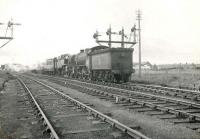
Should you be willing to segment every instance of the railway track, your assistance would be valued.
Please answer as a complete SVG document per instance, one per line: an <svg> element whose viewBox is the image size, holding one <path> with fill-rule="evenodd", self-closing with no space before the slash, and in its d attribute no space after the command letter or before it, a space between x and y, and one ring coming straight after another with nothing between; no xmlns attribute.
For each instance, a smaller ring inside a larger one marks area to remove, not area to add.
<svg viewBox="0 0 200 139"><path fill-rule="evenodd" d="M41 129L42 124L37 121L41 120L35 115L36 110L32 107L32 103L30 101L30 96L23 88L20 82L13 77L14 76L9 75L9 80L6 80L6 86L3 94L0 93L0 103L1 101L0 108L1 108L0 113L0 138L3 139L12 139L16 138L25 139L29 138L30 139L48 139L48 137L44 134L41 133L43 132L37 132L42 130Z"/></svg>
<svg viewBox="0 0 200 139"><path fill-rule="evenodd" d="M90 108L90 104L84 103L81 102L50 86L35 79L22 77L18 78L18 79L24 88L29 94L32 100L32 102L44 126L46 127L45 132L49 134L50 137L55 139L62 138L103 138L103 139L108 138L113 138L116 134L116 133L120 134L120 138L124 138L126 139L133 138L146 139L150 139L134 129L130 128L116 120L111 118L100 112L91 107Z"/></svg>
<svg viewBox="0 0 200 139"><path fill-rule="evenodd" d="M132 90L130 91L135 91L143 93L152 94L162 96L166 96L171 98L175 98L179 99L186 100L197 103L200 103L200 92L198 91L183 89L169 87L165 87L154 85L137 84L133 83L118 84L112 83L99 82L93 81L88 81L92 83L99 84L109 86L116 87L121 89Z"/></svg>
<svg viewBox="0 0 200 139"><path fill-rule="evenodd" d="M200 128L200 104L195 103L182 100L179 100L171 98L164 96L159 96L152 94L145 93L124 89L108 86L99 85L80 81L60 78L54 77L46 77L48 76L44 77L56 83L58 83L80 91L94 96L94 95L102 99L105 99L111 101L115 103L117 97L118 101L117 105L119 105L128 109L135 110L135 111L145 113L149 115L156 116L161 119L164 119L174 123L175 124L181 124L193 130L199 130Z"/></svg>
<svg viewBox="0 0 200 139"><path fill-rule="evenodd" d="M191 101L191 102L200 103L200 92L198 91L186 89L182 89L173 87L165 87L157 85L149 85L145 84L135 83L127 82L129 83L120 84L105 82L93 81L83 80L79 80L85 82L92 83L100 85L103 85L110 86L118 88L123 89L140 92L143 93L147 93L161 96L165 96L169 97L174 98Z"/></svg>
<svg viewBox="0 0 200 139"><path fill-rule="evenodd" d="M92 81L80 79L78 79L79 81L88 82L86 83L91 83L99 85L109 86L118 88L127 90L140 92L142 93L153 94L159 96L165 96L171 98L176 98L178 99L190 101L196 103L200 103L200 92L198 91L186 89L183 89L171 87L166 87L155 85L149 85L137 83L133 83L127 82L129 83L119 84L106 82ZM63 79L65 79L64 77ZM72 80L74 80L73 78Z"/></svg>
<svg viewBox="0 0 200 139"><path fill-rule="evenodd" d="M158 93L156 94L160 93L159 94L173 97L182 98L192 100L196 102L199 102L200 100L200 92L198 91L186 89L182 89L173 87L165 87L157 85L151 85L136 83L130 83L130 82L126 84L125 83L124 88L128 88L130 86L132 90L144 91L152 93Z"/></svg>
<svg viewBox="0 0 200 139"><path fill-rule="evenodd" d="M200 92L198 91L190 90L186 89L182 89L170 87L164 87L156 85L150 85L135 83L130 83L130 82L123 84L119 84L106 82L92 81L79 79L79 81L96 84L99 85L109 86L127 90L140 92L143 93L151 94L159 96L165 96L171 98L176 98L182 100L186 100L191 102L198 103L200 104ZM65 79L67 78L62 78ZM74 80L73 78L72 80Z"/></svg>
<svg viewBox="0 0 200 139"><path fill-rule="evenodd" d="M50 138L59 139L58 135L54 128L45 114L45 112L44 112L39 104L33 95L33 94L22 79L18 78L19 82L20 82L24 89L28 94L31 101L33 105L33 107L37 113L38 117L40 117L41 121L42 119L43 124L46 128L44 134L45 132L49 133Z"/></svg>

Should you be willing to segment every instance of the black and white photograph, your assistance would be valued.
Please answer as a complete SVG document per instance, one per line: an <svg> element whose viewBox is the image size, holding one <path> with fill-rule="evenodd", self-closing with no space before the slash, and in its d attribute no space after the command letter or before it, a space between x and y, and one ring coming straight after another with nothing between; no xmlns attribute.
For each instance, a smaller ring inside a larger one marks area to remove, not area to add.
<svg viewBox="0 0 200 139"><path fill-rule="evenodd" d="M200 139L200 7L200 1L196 0L0 0L0 139Z"/></svg>

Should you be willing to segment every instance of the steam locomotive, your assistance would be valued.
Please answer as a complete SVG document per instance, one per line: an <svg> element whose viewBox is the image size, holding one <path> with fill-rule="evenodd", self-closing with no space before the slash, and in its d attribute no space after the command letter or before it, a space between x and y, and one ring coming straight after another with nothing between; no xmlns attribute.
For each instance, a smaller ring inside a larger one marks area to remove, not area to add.
<svg viewBox="0 0 200 139"><path fill-rule="evenodd" d="M109 82L127 82L130 78L130 77L133 72L132 63L132 58L133 48L112 48L105 46L97 46L89 49L81 50L79 54L73 55L66 54L50 59L48 59L44 65L42 71L44 74L55 75L63 75L74 78L78 78L85 79L102 81Z"/></svg>
<svg viewBox="0 0 200 139"><path fill-rule="evenodd" d="M99 40L98 36L101 36L98 31L92 36L96 39L96 41L99 45L88 49L82 50L80 50L80 53L73 55L66 54L50 59L47 60L43 67L42 72L46 74L55 75L55 74L62 75L74 78L78 78L85 79L102 81L109 82L127 82L130 78L131 74L134 72L132 64L133 63L132 58L133 50L132 46L136 44L136 40L135 36L136 32L136 26L134 26L131 30L131 32L129 40L131 40L131 36L135 37L134 38L133 42L129 41L124 41L124 38L128 38L124 31L123 27L122 30L118 32L120 33L112 32L111 29L111 25L110 27L106 33L109 37L108 41L103 40ZM113 41L111 40L111 36L112 34L121 36L121 41ZM116 43L121 44L121 47L111 47L111 43ZM127 48L124 47L125 44L131 44L131 47ZM109 46L105 46L100 43L107 43L108 45Z"/></svg>

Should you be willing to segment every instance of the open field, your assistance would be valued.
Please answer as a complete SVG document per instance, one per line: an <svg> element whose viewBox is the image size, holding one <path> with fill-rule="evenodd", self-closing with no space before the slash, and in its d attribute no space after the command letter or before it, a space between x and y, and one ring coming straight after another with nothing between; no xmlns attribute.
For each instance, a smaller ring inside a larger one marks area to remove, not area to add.
<svg viewBox="0 0 200 139"><path fill-rule="evenodd" d="M148 70L143 70L142 72L142 76L140 79L138 76L138 71L136 71L136 73L132 75L132 81L137 81L143 83L150 83L162 85L167 86L179 87L183 88L194 89L198 90L200 86L200 70L186 69L181 69L183 70L178 69L174 69L172 70L160 70L156 71Z"/></svg>

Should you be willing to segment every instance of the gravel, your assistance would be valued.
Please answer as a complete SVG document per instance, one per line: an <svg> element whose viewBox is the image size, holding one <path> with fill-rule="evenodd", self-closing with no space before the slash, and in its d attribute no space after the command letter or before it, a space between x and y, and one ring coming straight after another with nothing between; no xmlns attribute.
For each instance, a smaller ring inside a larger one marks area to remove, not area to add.
<svg viewBox="0 0 200 139"><path fill-rule="evenodd" d="M3 89L0 94L0 139L45 139L45 138L42 134L41 128L41 124L38 124L38 121L35 116L31 110L32 109L26 98L25 99L26 93L18 86L17 85L16 80L15 80L5 73L0 71L0 85L1 87L3 83L5 80L9 80L5 83L5 85Z"/></svg>
<svg viewBox="0 0 200 139"><path fill-rule="evenodd" d="M179 125L175 125L169 122L162 120L159 119L155 117L146 115L129 110L115 104L107 101L105 100L99 99L96 97L85 94L72 89L70 89L54 83L48 83L48 84L60 89L65 93L75 98L78 98L80 101L89 103L94 105L94 108L104 113L108 113L113 116L111 117L131 127L140 126L141 129L139 131L143 133L149 137L157 139L198 139L200 138L200 134L199 133L187 128L183 127Z"/></svg>

